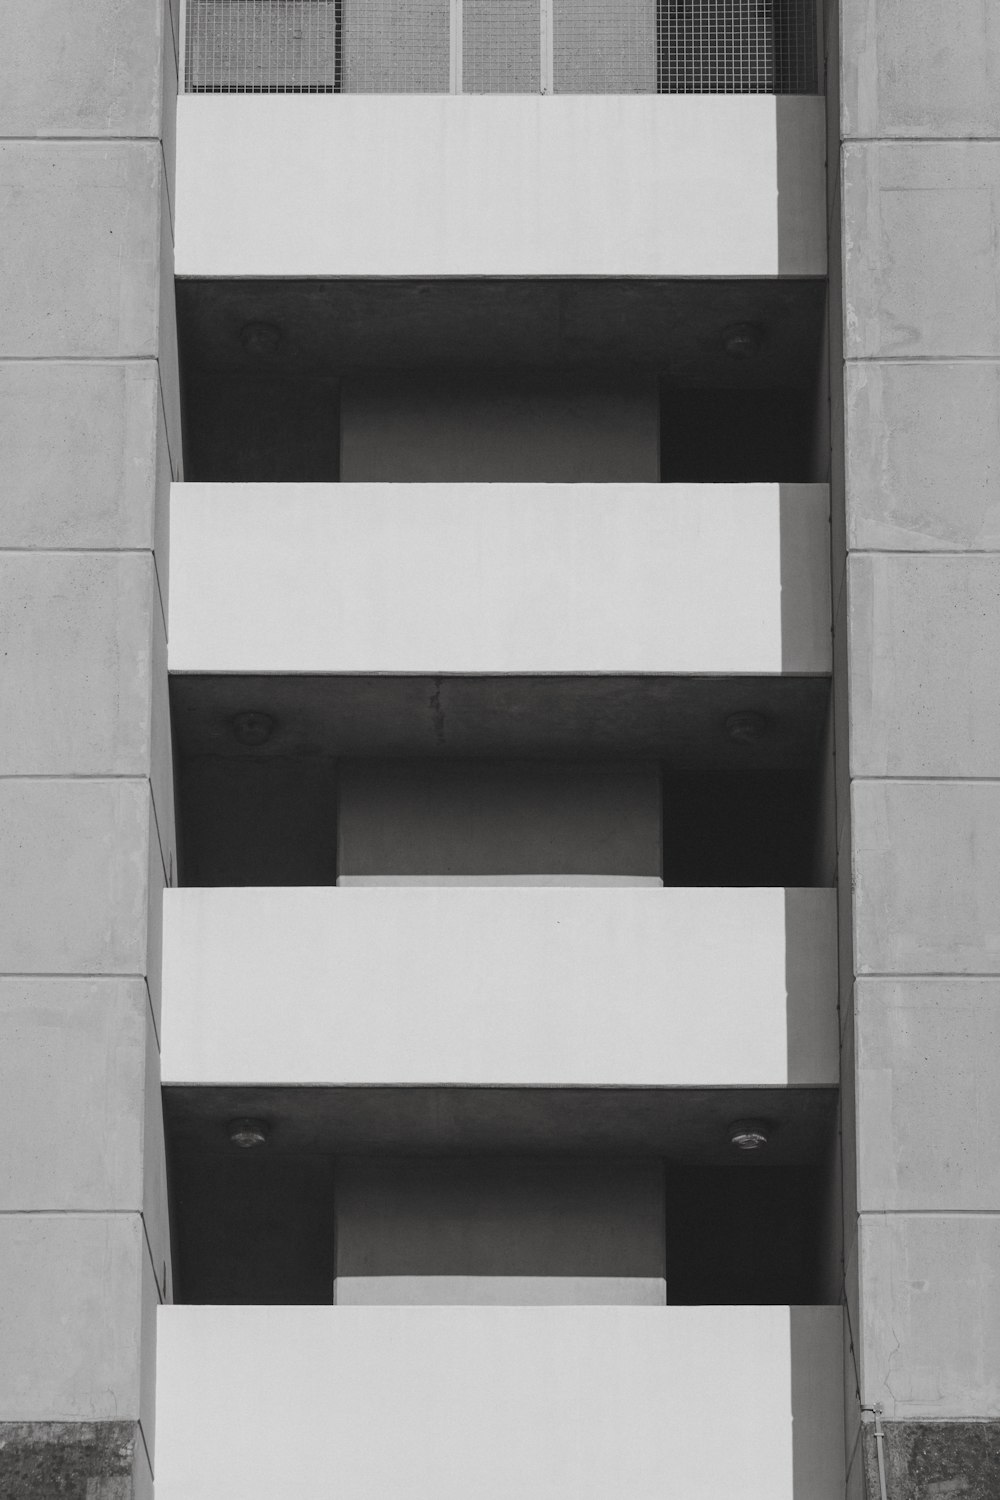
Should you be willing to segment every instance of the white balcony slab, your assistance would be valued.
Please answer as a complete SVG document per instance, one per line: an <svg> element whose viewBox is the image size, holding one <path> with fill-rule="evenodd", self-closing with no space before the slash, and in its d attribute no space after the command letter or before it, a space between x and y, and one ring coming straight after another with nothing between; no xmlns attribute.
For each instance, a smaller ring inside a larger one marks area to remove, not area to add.
<svg viewBox="0 0 1000 1500"><path fill-rule="evenodd" d="M162 1078L168 1084L631 1086L832 1086L838 1082L834 892L828 890L458 886L169 889L164 895Z"/></svg>
<svg viewBox="0 0 1000 1500"><path fill-rule="evenodd" d="M176 270L183 277L501 276L726 276L824 275L826 265L824 103L820 97L724 96L185 95L177 103Z"/></svg>
<svg viewBox="0 0 1000 1500"><path fill-rule="evenodd" d="M172 487L170 670L205 673L829 673L830 665L828 489L820 485L372 484L182 484Z"/></svg>
<svg viewBox="0 0 1000 1500"><path fill-rule="evenodd" d="M337 1494L356 1500L515 1500L606 1500L610 1494L652 1500L836 1500L843 1496L842 1313L837 1307L306 1307L168 1306L160 1311L158 1339L157 1500L302 1500Z"/></svg>

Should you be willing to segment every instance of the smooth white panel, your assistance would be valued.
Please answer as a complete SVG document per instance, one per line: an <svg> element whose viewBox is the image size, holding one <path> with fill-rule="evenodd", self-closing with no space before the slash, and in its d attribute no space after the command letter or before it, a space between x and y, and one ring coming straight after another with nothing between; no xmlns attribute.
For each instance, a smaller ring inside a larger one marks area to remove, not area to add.
<svg viewBox="0 0 1000 1500"><path fill-rule="evenodd" d="M662 1305L666 1303L666 1283L663 1277L454 1275L351 1276L336 1276L334 1283L334 1303L341 1305Z"/></svg>
<svg viewBox="0 0 1000 1500"><path fill-rule="evenodd" d="M835 1084L838 1079L834 893L826 890L539 887L179 888L165 892L162 1058L165 1083L632 1085L667 1086Z"/></svg>
<svg viewBox="0 0 1000 1500"><path fill-rule="evenodd" d="M811 1443L840 1413L799 1408L791 1358L790 1310L786 1307L543 1308L453 1307L241 1307L169 1306L159 1316L157 1500L310 1500L339 1495L355 1500L503 1500L605 1500L616 1495L645 1500L793 1500L792 1408L795 1398L795 1448ZM839 1308L816 1309L814 1350L819 1358L841 1333ZM828 1500L842 1492L843 1470L815 1488L798 1500Z"/></svg>
<svg viewBox="0 0 1000 1500"><path fill-rule="evenodd" d="M588 275L727 276L820 275L825 273L823 99L756 96L359 96L181 96L177 122L176 270L179 276L505 276Z"/></svg>
<svg viewBox="0 0 1000 1500"><path fill-rule="evenodd" d="M733 485L188 484L172 486L170 670L207 672L662 673L822 673L830 671L828 493L826 486Z"/></svg>

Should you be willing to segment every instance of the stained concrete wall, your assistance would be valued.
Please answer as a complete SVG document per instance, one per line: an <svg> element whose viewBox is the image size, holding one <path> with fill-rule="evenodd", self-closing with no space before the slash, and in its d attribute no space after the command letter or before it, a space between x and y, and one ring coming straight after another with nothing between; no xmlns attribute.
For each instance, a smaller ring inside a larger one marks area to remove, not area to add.
<svg viewBox="0 0 1000 1500"><path fill-rule="evenodd" d="M158 1055L160 895L174 868L172 772L166 693L167 502L170 480L180 477L179 407L172 305L173 142L177 67L175 10L159 0L96 0L85 8L65 0L41 0L30 7L0 3L0 267L0 462L5 490L0 515L0 688L4 725L0 778L0 1123L7 1166L0 1179L0 1491L12 1494L151 1494L156 1303L171 1294Z"/></svg>
<svg viewBox="0 0 1000 1500"><path fill-rule="evenodd" d="M338 1160L335 1175L335 1303L354 1304L662 1305L666 1301L664 1173L661 1161L564 1158L344 1158Z"/></svg>
<svg viewBox="0 0 1000 1500"><path fill-rule="evenodd" d="M652 765L547 762L400 761L344 763L339 776L338 833L338 872L342 875L660 875L661 811L659 767Z"/></svg>
<svg viewBox="0 0 1000 1500"><path fill-rule="evenodd" d="M382 376L358 374L344 381L341 393L341 479L345 481L434 482L615 482L658 483L660 475L658 382L651 375L598 379L548 372L542 377L528 372L490 376L400 372Z"/></svg>
<svg viewBox="0 0 1000 1500"><path fill-rule="evenodd" d="M890 1493L913 1498L955 1488L975 1498L995 1494L1000 1481L996 1424L1000 1411L1000 1187L979 1143L989 1137L1000 1051L994 1018L1000 998L996 885L1000 867L1000 723L995 714L1000 524L1000 278L995 250L1000 227L1000 17L990 1L841 0L828 36L840 108L831 122L841 158L829 201L843 279L833 387L835 433L843 442L843 507L834 499L841 888L854 884L854 901L842 905L846 1277L851 1329L848 1387L853 1493L875 1466L870 1421L858 1446L858 1405L881 1405L889 1421Z"/></svg>

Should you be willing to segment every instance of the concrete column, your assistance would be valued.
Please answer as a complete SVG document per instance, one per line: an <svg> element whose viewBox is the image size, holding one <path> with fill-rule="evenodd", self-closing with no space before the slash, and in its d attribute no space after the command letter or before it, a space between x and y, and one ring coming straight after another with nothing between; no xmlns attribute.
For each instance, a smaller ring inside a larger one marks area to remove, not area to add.
<svg viewBox="0 0 1000 1500"><path fill-rule="evenodd" d="M0 0L0 468L4 481L0 519L0 1136L5 1166L0 1172L0 1494L108 1500L152 1494L155 1307L171 1293L158 1055L160 893L174 871L172 774L166 688L167 501L170 477L180 478L180 429L173 311L172 162L177 70L177 0L35 0L31 6Z"/></svg>
<svg viewBox="0 0 1000 1500"><path fill-rule="evenodd" d="M879 1495L873 1408L883 1409L888 1494L896 1500L959 1492L970 1500L1000 1492L1000 1172L995 1144L1000 1112L1000 575L1000 14L991 0L843 0L829 30L833 97L832 142L841 155L830 208L841 248L830 265L843 273L841 350L834 352L833 398L842 524L834 567L840 781L847 1304L850 1310L848 1377L851 1496Z"/></svg>

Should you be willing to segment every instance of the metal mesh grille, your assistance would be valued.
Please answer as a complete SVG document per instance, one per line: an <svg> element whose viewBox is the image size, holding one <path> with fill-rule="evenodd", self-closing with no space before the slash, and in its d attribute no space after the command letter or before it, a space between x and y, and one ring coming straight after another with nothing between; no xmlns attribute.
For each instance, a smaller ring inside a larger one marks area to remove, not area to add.
<svg viewBox="0 0 1000 1500"><path fill-rule="evenodd" d="M189 92L332 92L339 88L337 39L339 0L188 0L185 41L185 89Z"/></svg>
<svg viewBox="0 0 1000 1500"><path fill-rule="evenodd" d="M656 0L553 0L553 85L556 93L636 93L656 91Z"/></svg>
<svg viewBox="0 0 1000 1500"><path fill-rule="evenodd" d="M449 92L450 82L450 0L343 0L343 87L345 92L381 93Z"/></svg>
<svg viewBox="0 0 1000 1500"><path fill-rule="evenodd" d="M539 93L541 86L541 21L539 0L463 0L462 19L462 86L465 93Z"/></svg>
<svg viewBox="0 0 1000 1500"><path fill-rule="evenodd" d="M659 0L657 41L659 90L666 93L809 93L817 91L817 71L814 0Z"/></svg>

